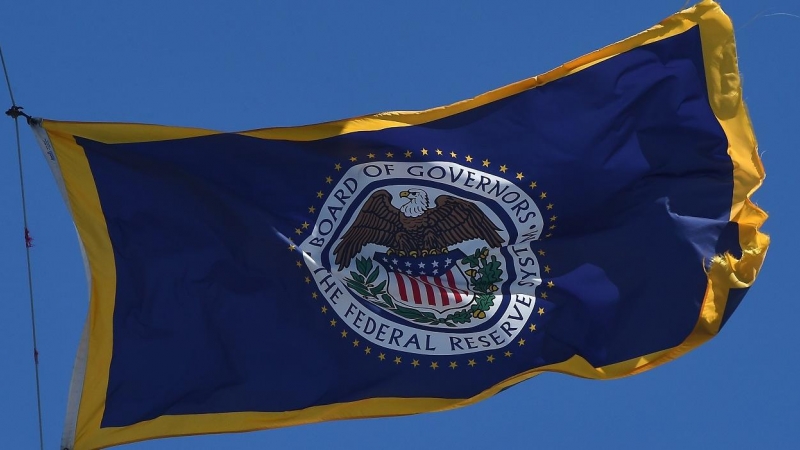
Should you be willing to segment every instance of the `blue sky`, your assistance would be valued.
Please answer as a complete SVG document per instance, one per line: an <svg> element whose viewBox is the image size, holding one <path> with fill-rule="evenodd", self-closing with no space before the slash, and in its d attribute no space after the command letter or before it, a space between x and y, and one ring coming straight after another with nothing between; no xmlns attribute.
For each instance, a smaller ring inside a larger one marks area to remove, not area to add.
<svg viewBox="0 0 800 450"><path fill-rule="evenodd" d="M601 2L578 0L571 2L282 2L139 1L135 2L4 2L0 9L0 36L17 102L33 115L62 120L144 122L232 131L273 126L299 125L388 110L416 110L447 104L543 72L580 55L645 29L684 6L682 0ZM792 134L800 123L800 52L797 48L800 20L797 0L723 1L722 5L734 21L745 95L767 172L766 184L753 197L771 216L764 228L774 240L760 278L719 337L676 361L635 377L601 382L547 373L473 406L448 412L407 417L350 421L241 434L166 439L119 447L142 450L168 449L443 448L582 448L793 448L800 437L800 392L796 384L800 307L791 284L796 278L792 254L800 249L795 225L800 218L796 169L800 160ZM56 449L61 432L72 365L86 312L87 290L79 247L69 214L28 128L21 128L30 226L35 241L32 254L46 447ZM12 449L38 448L30 321L13 121L2 118L0 130L0 447ZM5 108L11 104L3 90L0 102Z"/></svg>

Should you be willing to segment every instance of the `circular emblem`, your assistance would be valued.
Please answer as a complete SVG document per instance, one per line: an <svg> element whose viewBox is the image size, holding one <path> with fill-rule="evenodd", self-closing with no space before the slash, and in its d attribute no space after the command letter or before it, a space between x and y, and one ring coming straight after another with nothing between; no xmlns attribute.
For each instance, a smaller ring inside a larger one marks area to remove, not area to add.
<svg viewBox="0 0 800 450"><path fill-rule="evenodd" d="M540 238L544 225L541 214L534 200L515 184L503 178L450 162L410 162L389 161L356 165L347 170L327 197L311 233L299 247L321 293L342 320L369 342L397 351L433 355L451 355L498 349L513 341L534 310L536 289L541 283L540 266L530 243Z"/></svg>

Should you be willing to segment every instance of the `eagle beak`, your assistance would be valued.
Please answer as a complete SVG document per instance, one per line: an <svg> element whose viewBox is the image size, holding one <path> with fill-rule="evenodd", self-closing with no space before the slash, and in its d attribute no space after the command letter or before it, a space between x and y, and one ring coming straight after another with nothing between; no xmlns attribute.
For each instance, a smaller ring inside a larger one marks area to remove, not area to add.
<svg viewBox="0 0 800 450"><path fill-rule="evenodd" d="M399 194L399 196L404 198L409 196L409 192L407 191L401 191Z"/></svg>

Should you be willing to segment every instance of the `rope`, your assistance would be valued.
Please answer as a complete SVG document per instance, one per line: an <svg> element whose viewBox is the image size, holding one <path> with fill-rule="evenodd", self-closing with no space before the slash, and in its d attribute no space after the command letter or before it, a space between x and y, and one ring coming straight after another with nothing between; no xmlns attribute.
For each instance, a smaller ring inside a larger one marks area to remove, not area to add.
<svg viewBox="0 0 800 450"><path fill-rule="evenodd" d="M30 307L34 363L39 435L40 450L44 450L43 428L42 415L40 382L39 367L39 354L37 344L37 338L35 322L35 314L32 275L31 254L32 240L28 227L27 211L23 172L19 126L18 120L19 116L24 116L29 122L32 118L23 112L21 107L16 104L1 47L0 48L0 62L2 62L2 66L12 105L13 106L5 113L14 119L15 126L17 153L24 231L24 239L26 251L27 273Z"/></svg>
<svg viewBox="0 0 800 450"><path fill-rule="evenodd" d="M0 61L2 61L2 65L5 77L6 82L11 100L12 104L12 107L17 105L16 104L13 94L5 62L2 52L2 48L0 46Z"/></svg>

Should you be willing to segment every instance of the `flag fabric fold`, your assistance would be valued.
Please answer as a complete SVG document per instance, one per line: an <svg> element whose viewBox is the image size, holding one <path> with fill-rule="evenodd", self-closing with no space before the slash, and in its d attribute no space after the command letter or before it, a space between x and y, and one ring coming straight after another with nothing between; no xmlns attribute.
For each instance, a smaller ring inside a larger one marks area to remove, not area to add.
<svg viewBox="0 0 800 450"><path fill-rule="evenodd" d="M71 210L86 258L91 290L87 327L75 367L63 449L93 449L159 437L257 430L331 420L423 413L469 405L547 370L596 379L628 376L672 360L717 334L754 281L770 241L759 230L767 215L749 200L764 178L752 128L743 103L730 21L715 2L704 1L642 33L572 61L552 71L449 106L418 112L390 112L316 125L231 133L150 125L37 121L33 128Z"/></svg>

